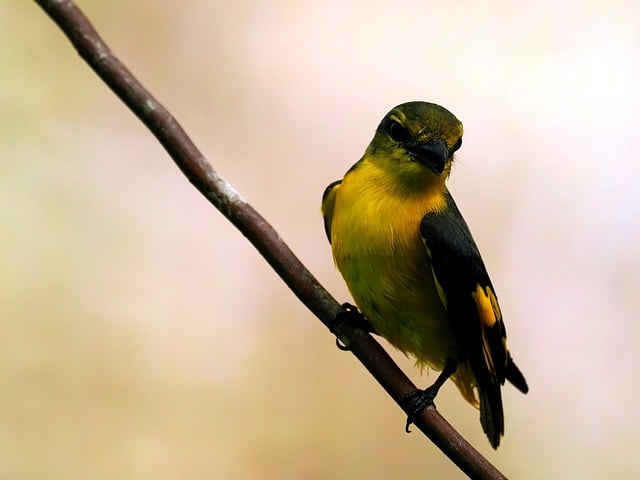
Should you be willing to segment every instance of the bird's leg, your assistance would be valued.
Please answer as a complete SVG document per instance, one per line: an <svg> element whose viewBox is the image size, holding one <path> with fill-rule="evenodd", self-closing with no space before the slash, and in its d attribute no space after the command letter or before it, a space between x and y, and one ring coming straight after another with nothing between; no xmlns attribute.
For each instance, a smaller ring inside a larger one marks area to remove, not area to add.
<svg viewBox="0 0 640 480"><path fill-rule="evenodd" d="M405 429L407 433L410 433L410 426L427 406L432 405L434 400L437 395L439 390L446 381L457 369L457 362L453 361L446 361L444 368L432 385L423 390L418 389L408 394L403 398L403 402L409 402L415 399L412 405L411 412L408 414Z"/></svg>
<svg viewBox="0 0 640 480"><path fill-rule="evenodd" d="M368 333L376 333L372 326L362 313L360 313L356 306L348 303L343 303L342 306L343 310L337 315L329 327L331 332L337 335L338 330L344 323L348 321L358 328ZM349 350L348 346L340 342L340 338L336 339L336 344L339 349L345 351Z"/></svg>

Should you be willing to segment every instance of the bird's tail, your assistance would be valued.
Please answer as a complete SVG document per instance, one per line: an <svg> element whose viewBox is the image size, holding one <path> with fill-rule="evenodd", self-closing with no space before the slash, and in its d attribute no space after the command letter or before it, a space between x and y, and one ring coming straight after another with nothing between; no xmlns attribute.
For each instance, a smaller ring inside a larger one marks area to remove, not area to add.
<svg viewBox="0 0 640 480"><path fill-rule="evenodd" d="M488 378L478 386L480 401L480 419L482 427L494 449L499 446L500 440L504 433L504 424L503 407L501 395L501 384L505 381L500 382L495 378ZM506 380L513 384L517 389L524 393L528 393L528 386L523 375L513 361L509 353L507 353L507 361L505 373Z"/></svg>
<svg viewBox="0 0 640 480"><path fill-rule="evenodd" d="M509 353L507 357L506 375L506 379L519 390L526 395L529 389L525 379L523 375L513 361Z"/></svg>
<svg viewBox="0 0 640 480"><path fill-rule="evenodd" d="M496 382L483 387L479 388L480 406L480 421L483 429L488 438L490 443L495 450L498 446L504 433L504 424L503 407L500 389L500 384Z"/></svg>

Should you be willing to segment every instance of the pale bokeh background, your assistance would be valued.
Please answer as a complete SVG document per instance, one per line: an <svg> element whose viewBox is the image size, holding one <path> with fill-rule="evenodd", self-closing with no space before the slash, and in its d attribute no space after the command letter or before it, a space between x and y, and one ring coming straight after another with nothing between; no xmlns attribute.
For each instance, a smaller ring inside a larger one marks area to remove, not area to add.
<svg viewBox="0 0 640 480"><path fill-rule="evenodd" d="M209 2L118 2L85 1L80 3L114 51L176 116L217 169L270 220L301 259L340 300L348 299L322 231L318 202L324 187L359 158L383 114L399 102L420 99L442 103L464 122L467 133L450 184L484 254L506 315L510 346L532 389L527 397L505 387L506 436L498 452L490 450L475 412L448 383L437 403L443 414L503 471L514 478L636 478L640 472L639 362L640 214L638 119L640 112L640 5L636 2L439 2ZM242 236L192 188L151 135L79 59L59 30L33 2L7 2L0 7L1 50L0 129L0 319L0 479L224 478L243 479L464 478L420 433L405 435L403 415L350 354L339 352L327 331L293 296ZM394 354L417 382L427 384L401 355Z"/></svg>

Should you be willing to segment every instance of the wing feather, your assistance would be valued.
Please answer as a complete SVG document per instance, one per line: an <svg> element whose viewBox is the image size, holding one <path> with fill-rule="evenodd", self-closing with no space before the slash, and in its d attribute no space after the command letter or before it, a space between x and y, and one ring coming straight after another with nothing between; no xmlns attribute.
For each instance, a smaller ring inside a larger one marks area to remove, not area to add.
<svg viewBox="0 0 640 480"><path fill-rule="evenodd" d="M331 226L335 204L336 194L342 181L343 180L336 180L326 187L322 197L322 205L321 209L324 221L325 232L330 244L331 242Z"/></svg>
<svg viewBox="0 0 640 480"><path fill-rule="evenodd" d="M431 260L433 273L442 297L446 298L448 317L461 347L461 358L455 360L469 364L476 379L479 390L482 426L494 447L498 444L503 432L503 413L500 386L504 384L507 368L506 333L496 295L474 240L452 197L447 193L447 209L443 212L426 214L421 223L421 234Z"/></svg>

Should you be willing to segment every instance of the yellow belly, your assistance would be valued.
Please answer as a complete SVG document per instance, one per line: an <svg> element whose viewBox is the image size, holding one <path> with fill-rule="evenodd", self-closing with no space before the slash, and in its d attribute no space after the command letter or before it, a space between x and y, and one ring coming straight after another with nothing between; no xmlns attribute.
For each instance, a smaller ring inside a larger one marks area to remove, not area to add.
<svg viewBox="0 0 640 480"><path fill-rule="evenodd" d="M437 291L429 258L421 239L419 229L421 219L432 206L433 199L427 195L399 198L392 195L380 196L374 191L363 191L362 186L350 181L347 174L337 193L331 226L332 248L335 261L357 305L370 322L375 330L401 351L412 354L420 364L425 364L436 370L441 370L446 360L458 358L458 345L448 322L446 312ZM374 200L384 198L383 202Z"/></svg>

